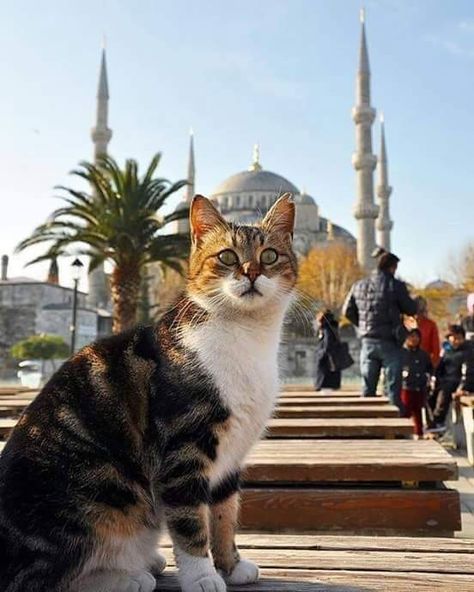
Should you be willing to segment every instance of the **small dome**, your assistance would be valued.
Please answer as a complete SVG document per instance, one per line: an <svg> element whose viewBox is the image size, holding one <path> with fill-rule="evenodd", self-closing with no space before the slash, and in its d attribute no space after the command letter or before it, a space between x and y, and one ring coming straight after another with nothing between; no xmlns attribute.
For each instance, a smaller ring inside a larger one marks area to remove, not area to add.
<svg viewBox="0 0 474 592"><path fill-rule="evenodd" d="M441 279L437 279L429 283L425 286L425 289L438 290L450 290L454 288L454 286L450 283Z"/></svg>
<svg viewBox="0 0 474 592"><path fill-rule="evenodd" d="M303 193L296 196L295 199L295 203L298 205L316 205L315 199L306 193L304 191Z"/></svg>
<svg viewBox="0 0 474 592"><path fill-rule="evenodd" d="M300 194L298 188L283 177L273 172L262 170L252 170L238 173L230 177L221 183L212 193L213 197L217 197L221 195L257 192L267 192L275 195L275 197L288 191L294 195Z"/></svg>

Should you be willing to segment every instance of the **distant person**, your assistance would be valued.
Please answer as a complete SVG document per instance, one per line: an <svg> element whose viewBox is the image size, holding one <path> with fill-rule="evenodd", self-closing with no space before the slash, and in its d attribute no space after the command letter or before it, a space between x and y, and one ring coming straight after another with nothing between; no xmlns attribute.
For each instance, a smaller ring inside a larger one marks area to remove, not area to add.
<svg viewBox="0 0 474 592"><path fill-rule="evenodd" d="M382 368L384 368L387 395L403 414L404 408L401 401L402 369L402 348L406 333L402 320L402 314L413 316L417 311L416 302L410 297L405 283L394 277L398 266L399 258L392 253L382 251L377 258L377 268L371 275L355 283L347 296L342 312L346 318L358 328L362 343L360 363L363 382L362 395L367 397L376 396L378 382Z"/></svg>
<svg viewBox="0 0 474 592"><path fill-rule="evenodd" d="M472 344L466 341L464 328L460 325L454 324L449 327L446 337L450 348L446 348L441 358L435 374L436 378L436 383L432 393L428 399L428 405L430 412L429 431L434 433L446 431L446 419L450 408L453 395L462 386L463 376L463 371L468 364L471 369L473 364L474 349Z"/></svg>
<svg viewBox="0 0 474 592"><path fill-rule="evenodd" d="M429 318L428 313L428 305L426 299L421 296L417 296L415 299L417 306L416 324L421 334L421 340L420 347L429 354L434 369L439 363L441 347L439 336L439 331L436 322Z"/></svg>
<svg viewBox="0 0 474 592"><path fill-rule="evenodd" d="M466 335L466 339L470 340L474 340L474 293L468 294L467 303L468 314L462 319L461 324L465 331Z"/></svg>
<svg viewBox="0 0 474 592"><path fill-rule="evenodd" d="M422 335L420 329L414 328L409 331L404 345L402 361L402 384L401 399L405 409L405 417L412 417L414 426L414 439L420 439L423 435L423 429L422 410L425 406L428 392L428 386L430 377L433 371L433 366L429 354L421 348Z"/></svg>
<svg viewBox="0 0 474 592"><path fill-rule="evenodd" d="M330 310L327 310L318 314L316 320L317 328L317 341L315 353L315 372L314 381L315 389L318 391L324 388L336 390L340 389L341 383L341 370L336 365L335 358L340 340L339 337L339 323Z"/></svg>

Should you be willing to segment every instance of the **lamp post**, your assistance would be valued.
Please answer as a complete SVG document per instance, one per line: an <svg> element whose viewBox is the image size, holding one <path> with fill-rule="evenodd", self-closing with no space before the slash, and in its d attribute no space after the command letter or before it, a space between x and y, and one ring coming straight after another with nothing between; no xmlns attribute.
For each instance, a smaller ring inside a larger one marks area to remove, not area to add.
<svg viewBox="0 0 474 592"><path fill-rule="evenodd" d="M70 352L72 356L75 350L76 340L77 307L78 286L83 266L83 264L77 257L71 265L72 269L72 274L74 283L73 296L72 322L71 327L71 339Z"/></svg>

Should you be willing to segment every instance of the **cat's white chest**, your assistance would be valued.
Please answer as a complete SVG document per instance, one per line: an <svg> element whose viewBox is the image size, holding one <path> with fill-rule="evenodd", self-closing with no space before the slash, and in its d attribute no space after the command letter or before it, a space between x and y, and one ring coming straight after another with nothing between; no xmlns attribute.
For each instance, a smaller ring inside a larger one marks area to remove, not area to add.
<svg viewBox="0 0 474 592"><path fill-rule="evenodd" d="M239 468L249 450L261 435L272 412L278 392L278 375L277 358L279 335L278 326L265 331L254 327L242 327L235 323L219 324L207 323L190 331L185 337L186 344L195 350L203 366L212 377L223 402L232 413L225 429L219 435L219 443L216 462L212 464L211 483L216 483L228 474Z"/></svg>

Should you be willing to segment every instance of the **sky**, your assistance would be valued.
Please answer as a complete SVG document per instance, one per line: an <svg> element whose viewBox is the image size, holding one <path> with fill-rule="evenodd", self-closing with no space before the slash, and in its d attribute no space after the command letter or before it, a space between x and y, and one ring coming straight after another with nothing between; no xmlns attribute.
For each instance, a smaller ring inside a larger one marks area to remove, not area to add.
<svg viewBox="0 0 474 592"><path fill-rule="evenodd" d="M37 251L14 254L15 245L60 204L54 186L75 184L68 173L80 160L92 159L91 128L94 122L96 92L102 39L106 38L110 99L110 126L114 132L108 151L120 161L133 156L144 169L155 152L163 152L159 174L174 181L186 176L190 126L195 132L197 192L207 195L225 178L250 166L253 143L260 142L262 166L287 178L316 199L322 215L356 233L356 225L352 212L355 200L355 174L351 164L356 132L351 118L360 33L359 2L351 0L132 0L22 0L15 2L0 0L0 73L0 253L10 255L10 274L45 278L44 265L22 267ZM465 0L366 0L366 26L372 77L372 104L385 117L390 183L393 187L390 210L395 224L391 247L401 258L400 275L417 285L447 275L449 253L458 253L474 234L474 2ZM70 285L69 260L60 261L61 282ZM379 126L374 126L374 147L378 150ZM178 194L168 205L171 209L182 196Z"/></svg>

